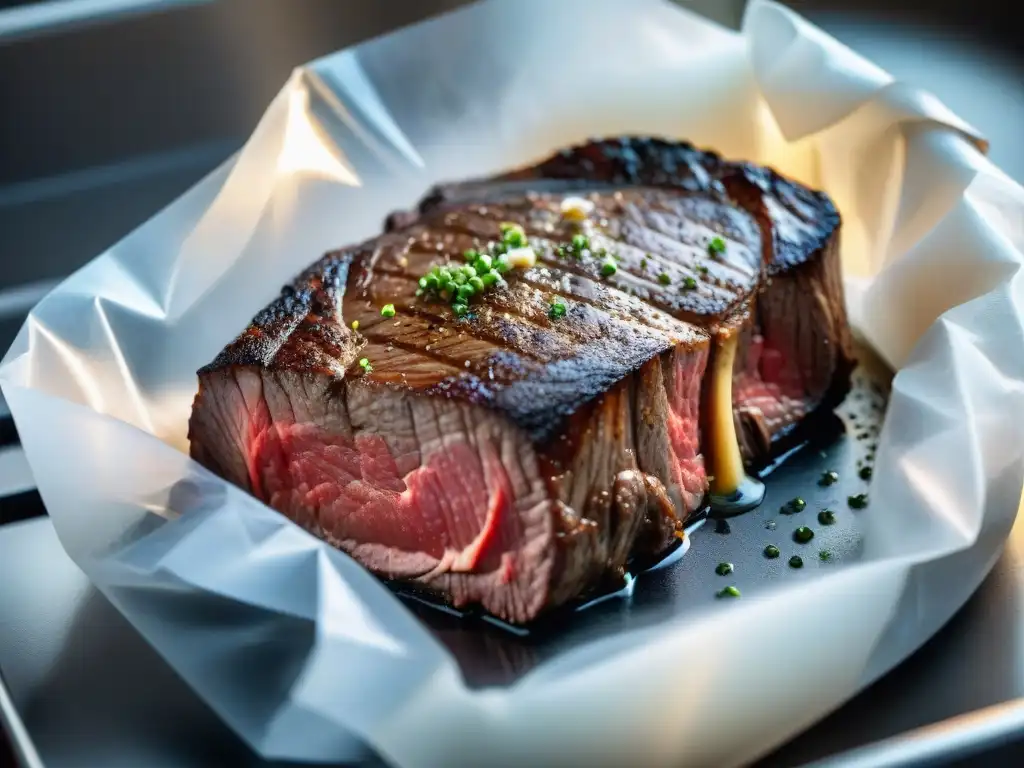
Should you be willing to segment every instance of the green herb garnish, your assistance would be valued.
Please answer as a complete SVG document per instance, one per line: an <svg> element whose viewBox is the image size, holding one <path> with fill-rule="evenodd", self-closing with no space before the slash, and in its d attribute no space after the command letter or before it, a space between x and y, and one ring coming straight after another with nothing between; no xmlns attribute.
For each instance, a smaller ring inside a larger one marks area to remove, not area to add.
<svg viewBox="0 0 1024 768"><path fill-rule="evenodd" d="M715 573L720 576L724 576L733 573L734 569L733 565L727 562L723 562L718 564L715 570Z"/></svg>
<svg viewBox="0 0 1024 768"><path fill-rule="evenodd" d="M513 268L506 253L511 249L530 249L522 226L504 221L500 226L502 242L488 244L487 253L475 248L466 249L462 254L465 264L452 264L436 265L418 280L417 296L425 295L450 303L454 314L460 318L470 314L469 305L471 301L502 281L502 275ZM395 313L394 305L387 305L380 311L383 317L393 317Z"/></svg>
<svg viewBox="0 0 1024 768"><path fill-rule="evenodd" d="M830 561L832 558L832 553L827 550L821 550L819 553L819 559L824 562Z"/></svg>
<svg viewBox="0 0 1024 768"><path fill-rule="evenodd" d="M564 300L558 297L551 304L549 310L549 317L552 319L559 319L565 317L567 310Z"/></svg>
<svg viewBox="0 0 1024 768"><path fill-rule="evenodd" d="M838 473L832 470L830 470L823 473L818 482L819 485L825 487L835 484L839 479Z"/></svg>
<svg viewBox="0 0 1024 768"><path fill-rule="evenodd" d="M795 497L781 507L780 512L781 514L790 515L801 512L806 508L806 503L801 497Z"/></svg>
<svg viewBox="0 0 1024 768"><path fill-rule="evenodd" d="M658 282L662 285L666 286L670 284L671 280L670 276L667 273L663 272L658 275Z"/></svg>
<svg viewBox="0 0 1024 768"><path fill-rule="evenodd" d="M872 476L873 471L871 466L865 466L860 469L859 473L859 477L864 480L870 480Z"/></svg>
<svg viewBox="0 0 1024 768"><path fill-rule="evenodd" d="M686 276L683 280L683 285L684 289L689 290L696 289L698 284L695 278L691 276Z"/></svg>
<svg viewBox="0 0 1024 768"><path fill-rule="evenodd" d="M616 262L611 259L607 259L601 263L600 274L604 277L609 277L616 274L618 268Z"/></svg>
<svg viewBox="0 0 1024 768"><path fill-rule="evenodd" d="M800 556L794 555L789 559L788 563L790 567L795 569L799 569L803 567L803 561Z"/></svg>
<svg viewBox="0 0 1024 768"><path fill-rule="evenodd" d="M358 365L363 369L364 373L368 374L372 372L372 366L366 357L360 359Z"/></svg>
<svg viewBox="0 0 1024 768"><path fill-rule="evenodd" d="M394 304L385 304L381 309L380 313L382 317L389 318L393 318L396 314L396 310Z"/></svg>
<svg viewBox="0 0 1024 768"><path fill-rule="evenodd" d="M820 524L828 526L836 523L836 518L835 513L830 510L826 509L818 513L817 518Z"/></svg>
<svg viewBox="0 0 1024 768"><path fill-rule="evenodd" d="M714 255L724 253L726 249L726 244L723 238L715 236L717 237L712 238L707 247L708 253Z"/></svg>
<svg viewBox="0 0 1024 768"><path fill-rule="evenodd" d="M738 588L734 586L728 586L717 593L717 598L739 598L741 594Z"/></svg>
<svg viewBox="0 0 1024 768"><path fill-rule="evenodd" d="M779 548L773 545L767 545L764 549L764 556L769 559L775 559L780 556L780 552Z"/></svg>
<svg viewBox="0 0 1024 768"><path fill-rule="evenodd" d="M793 536L794 541L801 544L806 544L814 538L814 534L813 530L806 526L800 526L794 531Z"/></svg>
<svg viewBox="0 0 1024 768"><path fill-rule="evenodd" d="M868 498L867 494L862 493L848 497L848 503L851 508L856 509L862 509L868 507Z"/></svg>
<svg viewBox="0 0 1024 768"><path fill-rule="evenodd" d="M502 241L507 247L512 248L523 247L527 245L527 240L525 232L522 226L509 222L504 222L499 225L502 236Z"/></svg>

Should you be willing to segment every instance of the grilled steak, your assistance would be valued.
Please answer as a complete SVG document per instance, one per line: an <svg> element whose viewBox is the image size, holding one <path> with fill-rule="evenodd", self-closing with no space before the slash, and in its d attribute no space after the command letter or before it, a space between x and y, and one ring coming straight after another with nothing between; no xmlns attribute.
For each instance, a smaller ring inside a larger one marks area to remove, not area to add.
<svg viewBox="0 0 1024 768"><path fill-rule="evenodd" d="M845 395L852 364L836 247L839 217L828 199L762 168L731 163L686 144L627 139L587 144L501 177L437 187L415 211L393 214L383 236L327 255L304 273L200 374L190 426L192 457L382 575L432 591L457 606L476 604L509 622L523 622L620 579L629 562L665 552L709 490L705 456L713 444L704 407L715 384L706 373L725 339L738 339L732 410L744 459L753 464L769 456L772 442L810 411L834 406ZM448 303L417 295L418 280L433 267L502 240L509 221L520 227L538 261L478 296L465 318ZM586 200L586 223L565 214L566 197Z"/></svg>

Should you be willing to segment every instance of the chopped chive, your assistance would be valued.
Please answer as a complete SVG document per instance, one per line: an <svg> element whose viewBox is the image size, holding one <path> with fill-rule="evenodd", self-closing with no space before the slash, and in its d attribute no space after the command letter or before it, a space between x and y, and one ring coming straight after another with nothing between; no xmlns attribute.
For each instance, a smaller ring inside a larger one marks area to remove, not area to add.
<svg viewBox="0 0 1024 768"><path fill-rule="evenodd" d="M452 309L455 315L460 318L465 316L469 311L468 305L464 303L457 302L452 305Z"/></svg>
<svg viewBox="0 0 1024 768"><path fill-rule="evenodd" d="M828 550L821 550L819 553L819 559L824 562L830 561L832 558L832 553Z"/></svg>
<svg viewBox="0 0 1024 768"><path fill-rule="evenodd" d="M468 303L468 300L475 295L476 289L471 285L467 283L467 284L460 285L456 293L456 301L459 303Z"/></svg>
<svg viewBox="0 0 1024 768"><path fill-rule="evenodd" d="M497 283L500 278L500 274L495 270L493 269L479 278L481 279L484 286L489 287Z"/></svg>
<svg viewBox="0 0 1024 768"><path fill-rule="evenodd" d="M769 559L775 559L780 556L780 552L779 548L773 545L767 545L764 549L764 556Z"/></svg>
<svg viewBox="0 0 1024 768"><path fill-rule="evenodd" d="M835 484L839 479L838 473L832 470L830 470L823 473L818 482L819 485L825 487Z"/></svg>
<svg viewBox="0 0 1024 768"><path fill-rule="evenodd" d="M708 267L704 265L699 265L695 268L699 273L703 275L707 275L709 271Z"/></svg>
<svg viewBox="0 0 1024 768"><path fill-rule="evenodd" d="M868 495L863 493L848 497L848 505L854 509L862 509L868 506Z"/></svg>
<svg viewBox="0 0 1024 768"><path fill-rule="evenodd" d="M463 257L466 262L470 263L474 263L481 255L479 251L474 248L470 248L463 252Z"/></svg>
<svg viewBox="0 0 1024 768"><path fill-rule="evenodd" d="M827 509L820 511L817 517L819 523L827 526L836 524L836 517L833 511Z"/></svg>
<svg viewBox="0 0 1024 768"><path fill-rule="evenodd" d="M716 566L715 573L718 575L723 576L731 574L734 570L734 566L730 563L726 562L721 562Z"/></svg>
<svg viewBox="0 0 1024 768"><path fill-rule="evenodd" d="M793 536L794 541L801 544L806 544L814 538L814 534L813 530L806 526L800 526L794 531Z"/></svg>
<svg viewBox="0 0 1024 768"><path fill-rule="evenodd" d="M613 276L616 273L618 268L616 262L608 258L607 260L603 261L600 268L600 274L605 277Z"/></svg>
<svg viewBox="0 0 1024 768"><path fill-rule="evenodd" d="M551 304L549 310L549 317L552 319L559 319L565 317L567 310L564 300L559 297L557 297Z"/></svg>
<svg viewBox="0 0 1024 768"><path fill-rule="evenodd" d="M588 239L585 235L577 234L571 238L571 247L578 253L588 248L590 244Z"/></svg>
<svg viewBox="0 0 1024 768"><path fill-rule="evenodd" d="M726 244L723 238L715 236L709 243L707 247L709 253L714 255L724 253L726 249Z"/></svg>
<svg viewBox="0 0 1024 768"><path fill-rule="evenodd" d="M520 225L506 222L500 225L502 236L502 242L512 248L522 247L527 244L527 240L524 229Z"/></svg>
<svg viewBox="0 0 1024 768"><path fill-rule="evenodd" d="M667 273L663 272L658 275L658 282L662 285L668 286L671 282L671 277Z"/></svg>
<svg viewBox="0 0 1024 768"><path fill-rule="evenodd" d="M511 268L507 258L504 254L500 254L494 262L493 268L500 273L508 272Z"/></svg>
<svg viewBox="0 0 1024 768"><path fill-rule="evenodd" d="M419 278L418 283L419 288L424 289L428 289L428 281L426 276L422 276L424 277Z"/></svg>
<svg viewBox="0 0 1024 768"><path fill-rule="evenodd" d="M683 282L683 287L687 290L692 290L697 288L697 282L694 278L690 276L685 276Z"/></svg>
<svg viewBox="0 0 1024 768"><path fill-rule="evenodd" d="M803 561L801 557L796 554L789 559L788 563L790 567L795 569L799 569L803 567Z"/></svg>
<svg viewBox="0 0 1024 768"><path fill-rule="evenodd" d="M369 360L364 357L359 360L359 365L367 375L372 372L372 367Z"/></svg>
<svg viewBox="0 0 1024 768"><path fill-rule="evenodd" d="M859 473L859 477L864 480L870 480L872 476L873 471L871 466L865 466L860 469Z"/></svg>
<svg viewBox="0 0 1024 768"><path fill-rule="evenodd" d="M485 273L491 269L493 265L493 259L488 255L484 254L479 256L473 263L477 274Z"/></svg>
<svg viewBox="0 0 1024 768"><path fill-rule="evenodd" d="M640 265L641 269L646 269L648 264L648 259L645 257L641 259Z"/></svg>
<svg viewBox="0 0 1024 768"><path fill-rule="evenodd" d="M396 314L396 310L394 304L387 304L382 307L380 312L381 316L387 318L393 318Z"/></svg>
<svg viewBox="0 0 1024 768"><path fill-rule="evenodd" d="M485 285L481 277L476 276L469 278L468 285L474 289L474 291L478 293L484 291Z"/></svg>
<svg viewBox="0 0 1024 768"><path fill-rule="evenodd" d="M717 597L722 598L739 598L741 595L740 590L734 586L728 586L717 593Z"/></svg>

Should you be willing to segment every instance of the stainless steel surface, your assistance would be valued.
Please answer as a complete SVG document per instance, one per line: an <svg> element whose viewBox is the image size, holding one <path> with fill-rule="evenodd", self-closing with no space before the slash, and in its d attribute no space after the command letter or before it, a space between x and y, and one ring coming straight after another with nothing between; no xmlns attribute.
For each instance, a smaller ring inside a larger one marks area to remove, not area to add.
<svg viewBox="0 0 1024 768"><path fill-rule="evenodd" d="M1015 744L1024 728L1024 700L1017 699L1007 703L995 705L917 729L888 739L810 764L806 768L866 768L879 765L894 766L921 766L934 765L938 762L963 761L980 758L983 753L986 765L995 765L997 760L1009 760L1011 765L1019 762L1019 745Z"/></svg>
<svg viewBox="0 0 1024 768"><path fill-rule="evenodd" d="M23 768L44 768L43 764L27 731L9 693L1 675L0 676L0 765L6 760L16 761ZM5 735L7 739L6 745L2 740Z"/></svg>
<svg viewBox="0 0 1024 768"><path fill-rule="evenodd" d="M329 52L465 4L468 0L383 0L371 3L349 0L211 0L204 2L175 2L152 0L102 0L98 3L75 2L33 3L0 12L0 211L0 288L63 277L109 246L176 197L239 148L294 66ZM0 326L0 347L8 346L14 329ZM102 12L90 18L81 11L89 5Z"/></svg>

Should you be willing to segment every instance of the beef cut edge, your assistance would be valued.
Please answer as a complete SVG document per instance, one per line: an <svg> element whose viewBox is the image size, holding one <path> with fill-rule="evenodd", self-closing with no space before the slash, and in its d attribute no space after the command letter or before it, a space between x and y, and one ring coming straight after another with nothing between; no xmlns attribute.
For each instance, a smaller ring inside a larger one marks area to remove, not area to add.
<svg viewBox="0 0 1024 768"><path fill-rule="evenodd" d="M383 577L432 594L457 607L474 605L516 624L619 583L632 563L650 562L671 547L706 498L708 436L702 428L708 363L722 337L739 337L732 382L733 418L743 459L751 466L766 461L776 441L811 413L830 410L845 396L854 362L842 291L838 247L839 215L828 198L764 168L727 161L685 143L629 138L584 143L508 175L435 187L414 211L389 216L384 235L324 256L295 280L200 375L189 431L192 457ZM522 226L538 258L536 266L507 274L507 284L474 301L472 316L459 320L447 305L416 296L417 280L435 264L461 260L462 251L500 240L505 221ZM579 259L559 252L581 226L562 214L566 197L588 200L589 250ZM616 257L615 274L602 274L600 252ZM565 305L565 317L551 316L554 303ZM395 305L394 317L381 316L385 304Z"/></svg>

